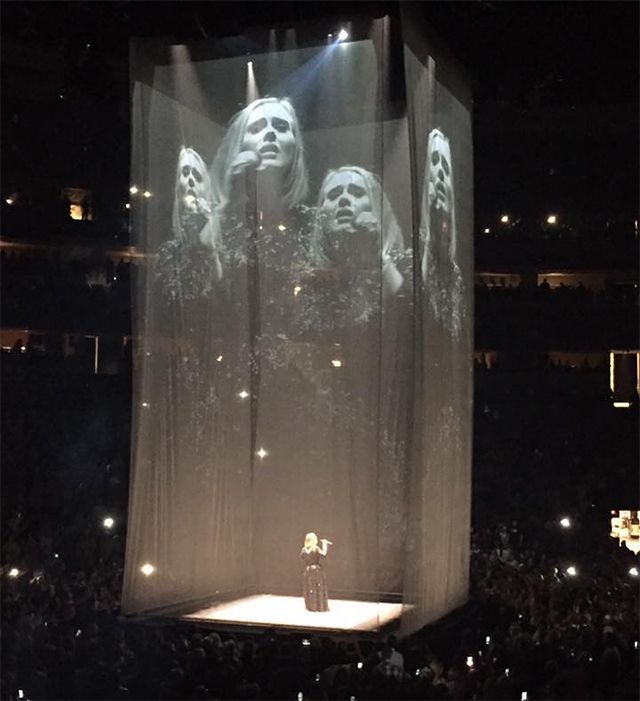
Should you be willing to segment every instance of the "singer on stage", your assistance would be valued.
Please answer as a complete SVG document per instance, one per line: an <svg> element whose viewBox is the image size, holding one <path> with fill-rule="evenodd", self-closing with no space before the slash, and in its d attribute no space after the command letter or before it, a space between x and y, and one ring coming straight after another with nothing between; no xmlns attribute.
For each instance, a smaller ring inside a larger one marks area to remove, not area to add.
<svg viewBox="0 0 640 701"><path fill-rule="evenodd" d="M303 578L303 593L306 609L315 612L324 612L329 610L328 603L328 594L325 574L322 564L322 559L327 556L328 548L332 543L326 539L321 540L322 547L318 547L318 539L316 533L308 533L305 537L304 546L301 551L300 557L304 565Z"/></svg>

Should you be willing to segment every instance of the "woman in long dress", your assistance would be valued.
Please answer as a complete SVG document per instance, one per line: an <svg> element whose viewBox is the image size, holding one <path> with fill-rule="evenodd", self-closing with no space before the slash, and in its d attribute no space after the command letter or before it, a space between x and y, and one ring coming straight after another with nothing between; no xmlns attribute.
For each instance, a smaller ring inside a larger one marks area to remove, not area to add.
<svg viewBox="0 0 640 701"><path fill-rule="evenodd" d="M306 609L315 612L325 612L329 610L328 603L328 593L325 573L321 562L327 554L330 541L323 539L319 542L323 545L318 547L318 539L316 533L308 533L305 537L304 546L301 551L300 557L304 565L303 578L303 593Z"/></svg>

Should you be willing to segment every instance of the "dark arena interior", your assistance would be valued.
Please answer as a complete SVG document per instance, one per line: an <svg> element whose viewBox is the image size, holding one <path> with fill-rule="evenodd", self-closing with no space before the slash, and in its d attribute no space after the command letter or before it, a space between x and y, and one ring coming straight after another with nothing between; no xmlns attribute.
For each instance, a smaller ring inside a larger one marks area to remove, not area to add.
<svg viewBox="0 0 640 701"><path fill-rule="evenodd" d="M636 699L640 696L638 637L640 562L638 419L640 389L638 188L639 118L638 4L629 2L5 2L2 3L1 355L2 401L2 596L0 690L1 699L470 699Z"/></svg>

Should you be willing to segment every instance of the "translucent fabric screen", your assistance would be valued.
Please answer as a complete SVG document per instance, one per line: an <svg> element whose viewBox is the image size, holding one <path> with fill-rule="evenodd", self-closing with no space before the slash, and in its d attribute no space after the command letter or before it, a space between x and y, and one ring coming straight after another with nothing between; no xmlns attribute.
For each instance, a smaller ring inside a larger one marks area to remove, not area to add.
<svg viewBox="0 0 640 701"><path fill-rule="evenodd" d="M402 67L404 58L390 56L389 19L373 22L369 39L300 49L291 48L291 37L266 33L264 43L243 38L189 47L136 47L133 53L133 220L136 244L149 255L149 264L136 283L134 306L135 335L133 456L123 603L127 612L254 593L301 595L299 552L307 532L332 541L326 561L330 598L405 601L424 623L421 558L428 558L427 544L414 536L428 525L430 494L423 489L433 413L424 398L431 369L421 356L440 343L458 355L450 389L461 397L453 407L461 438L468 442L469 418L467 364L469 328L468 284L456 286L466 305L457 336L430 329L421 262L426 230L418 221L428 135L417 165L413 141L420 138L408 110L432 108L392 87L391 63ZM446 109L444 89L440 101L446 111L453 157L459 240L470 233L470 150L470 118L452 96ZM456 447L452 478L468 480L469 465ZM459 241L460 276L471 275L468 242ZM429 67L416 58L415 78ZM466 578L464 555L456 577ZM155 568L150 576L140 571L145 562ZM469 498L455 489L445 497ZM437 455L450 462L444 444Z"/></svg>

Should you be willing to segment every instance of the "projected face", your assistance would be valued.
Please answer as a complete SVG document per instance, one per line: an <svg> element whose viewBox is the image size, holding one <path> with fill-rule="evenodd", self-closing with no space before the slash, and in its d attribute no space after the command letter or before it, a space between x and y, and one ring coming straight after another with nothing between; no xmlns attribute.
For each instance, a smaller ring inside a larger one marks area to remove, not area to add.
<svg viewBox="0 0 640 701"><path fill-rule="evenodd" d="M253 151L259 157L259 164L256 170L264 170L268 168L287 168L291 166L293 159L295 144L295 138L292 127L291 118L286 109L280 104L274 102L260 105L254 109L249 118L242 144L242 151Z"/></svg>
<svg viewBox="0 0 640 701"><path fill-rule="evenodd" d="M452 213L452 185L451 154L449 144L441 132L433 130L431 140L431 151L428 174L430 198L432 205L446 213Z"/></svg>
<svg viewBox="0 0 640 701"><path fill-rule="evenodd" d="M204 170L204 164L201 158L191 149L183 149L180 154L178 169L178 179L176 184L178 201L182 209L188 211L199 211L203 207L207 200L209 194L207 191L207 176Z"/></svg>
<svg viewBox="0 0 640 701"><path fill-rule="evenodd" d="M362 221L364 212L371 212L372 204L364 180L358 173L346 170L337 172L330 177L324 188L325 194L321 204L321 208L326 217L326 230L334 232L353 232L357 224Z"/></svg>

